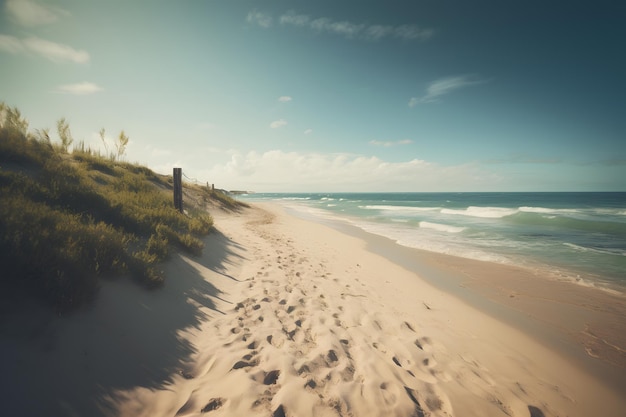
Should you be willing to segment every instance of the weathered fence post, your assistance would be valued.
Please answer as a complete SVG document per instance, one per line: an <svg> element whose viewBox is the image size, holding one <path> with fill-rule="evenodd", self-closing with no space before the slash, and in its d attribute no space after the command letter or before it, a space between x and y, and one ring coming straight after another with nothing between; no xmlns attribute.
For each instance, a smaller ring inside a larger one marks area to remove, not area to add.
<svg viewBox="0 0 626 417"><path fill-rule="evenodd" d="M174 207L182 213L183 213L183 201L182 178L182 168L173 168L173 174L174 196Z"/></svg>

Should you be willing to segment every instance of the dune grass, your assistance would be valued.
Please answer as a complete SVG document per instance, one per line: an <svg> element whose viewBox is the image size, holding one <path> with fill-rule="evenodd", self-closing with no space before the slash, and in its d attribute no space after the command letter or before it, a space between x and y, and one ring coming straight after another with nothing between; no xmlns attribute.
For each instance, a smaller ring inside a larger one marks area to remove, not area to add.
<svg viewBox="0 0 626 417"><path fill-rule="evenodd" d="M166 258L173 245L193 254L200 254L204 245L199 238L210 231L214 221L206 211L198 210L183 214L174 209L168 180L145 167L104 158L88 150L75 150L72 154L42 138L27 134L3 120L0 129L0 291L25 291L43 300L59 312L67 311L87 304L95 297L100 277L130 273L136 281L147 287L158 287L165 279L157 264Z"/></svg>
<svg viewBox="0 0 626 417"><path fill-rule="evenodd" d="M232 197L225 191L217 189L213 189L195 184L188 184L187 186L198 194L205 202L214 201L221 209L229 211L236 211L241 209L251 207L246 203Z"/></svg>

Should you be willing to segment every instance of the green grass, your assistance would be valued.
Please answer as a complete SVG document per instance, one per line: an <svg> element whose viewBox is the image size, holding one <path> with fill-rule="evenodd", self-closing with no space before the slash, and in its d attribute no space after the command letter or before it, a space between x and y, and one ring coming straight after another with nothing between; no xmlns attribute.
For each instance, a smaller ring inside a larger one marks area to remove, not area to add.
<svg viewBox="0 0 626 417"><path fill-rule="evenodd" d="M206 211L197 210L185 215L172 208L171 182L140 165L114 161L84 150L68 154L44 140L38 139L0 123L0 291L23 290L43 300L58 311L66 311L88 304L96 294L100 277L130 273L136 281L147 287L158 287L165 280L157 265L165 259L173 246L193 254L200 254L203 247L200 237L209 233L214 221Z"/></svg>

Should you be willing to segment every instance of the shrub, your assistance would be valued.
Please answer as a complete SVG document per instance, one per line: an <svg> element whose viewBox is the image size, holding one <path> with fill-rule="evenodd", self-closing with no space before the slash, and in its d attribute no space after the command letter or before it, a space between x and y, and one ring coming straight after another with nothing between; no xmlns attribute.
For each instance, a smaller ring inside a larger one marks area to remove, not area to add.
<svg viewBox="0 0 626 417"><path fill-rule="evenodd" d="M197 211L186 217L173 208L170 195L164 189L168 182L147 168L134 164L117 162L97 155L83 147L69 156L55 152L44 131L35 137L28 137L22 130L26 122L12 109L10 123L0 117L0 163L11 163L11 171L0 168L0 271L0 290L25 290L41 298L60 311L66 311L88 303L96 295L99 277L130 272L136 281L151 289L163 283L164 277L157 264L167 257L169 245L173 244L193 254L200 254L204 243L197 237L208 233L214 221L208 213ZM63 151L72 143L68 124L62 118L58 126L67 136L63 144Z"/></svg>

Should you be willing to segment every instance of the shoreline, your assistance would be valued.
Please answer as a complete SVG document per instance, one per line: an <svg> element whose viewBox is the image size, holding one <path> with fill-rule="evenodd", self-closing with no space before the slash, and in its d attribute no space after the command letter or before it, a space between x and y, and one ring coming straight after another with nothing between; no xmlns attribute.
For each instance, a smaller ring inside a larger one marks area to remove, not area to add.
<svg viewBox="0 0 626 417"><path fill-rule="evenodd" d="M339 216L322 208L313 208L306 205L292 205L291 201L285 202L280 200L256 201L251 200L252 204L278 204L292 215L304 219L325 224L343 232L357 236L357 234L377 236L391 241L400 246L423 253L446 256L491 264L491 263L526 270L535 275L540 275L551 280L565 282L623 297L626 301L626 283L617 282L614 277L595 274L571 266L561 265L551 265L543 261L523 256L491 252L485 252L484 257L465 255L461 253L449 253L427 249L400 242L389 234L374 232L359 224L359 218L347 216ZM462 228L463 226L446 226L453 228L457 227ZM360 231L355 233L353 229Z"/></svg>
<svg viewBox="0 0 626 417"><path fill-rule="evenodd" d="M454 296L466 304L519 329L544 344L566 354L569 358L589 372L602 379L608 380L614 386L623 388L621 393L626 396L626 298L623 293L617 293L600 287L583 285L567 280L557 280L522 266L473 259L423 250L402 245L387 237L369 232L347 221L320 217L291 208L278 203L262 203L280 206L286 214L308 221L325 225L343 233L364 241L368 250L416 274L418 278Z"/></svg>
<svg viewBox="0 0 626 417"><path fill-rule="evenodd" d="M431 252L525 268L556 280L570 281L582 286L595 287L611 293L626 296L626 282L624 278L623 248L625 235L622 198L616 193L463 193L376 193L269 193L244 199L251 202L276 202L305 216L321 217L333 221L347 222L368 232L387 237L405 246Z"/></svg>

